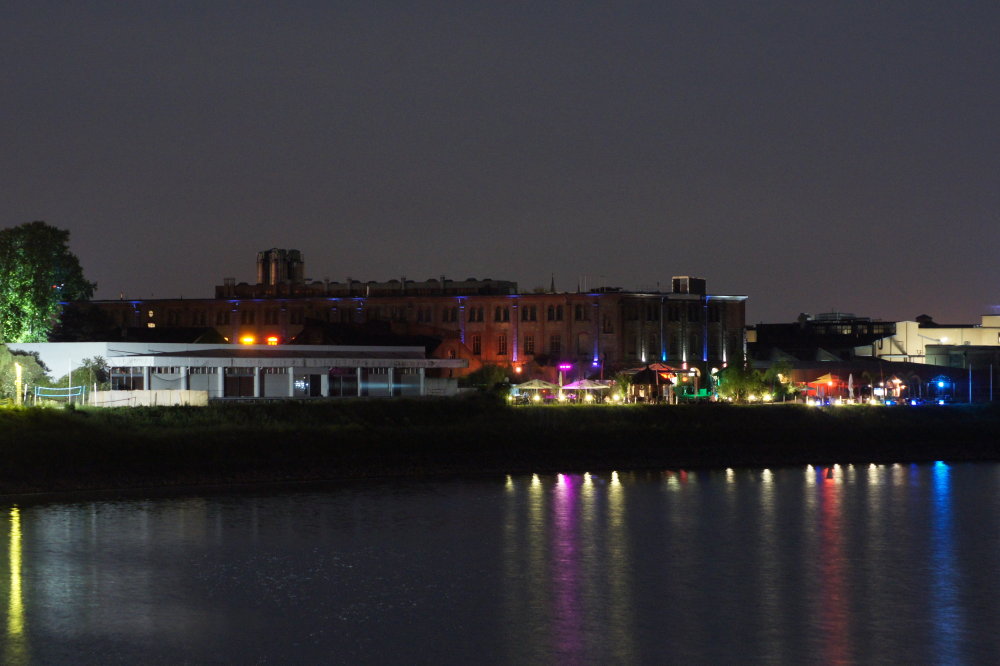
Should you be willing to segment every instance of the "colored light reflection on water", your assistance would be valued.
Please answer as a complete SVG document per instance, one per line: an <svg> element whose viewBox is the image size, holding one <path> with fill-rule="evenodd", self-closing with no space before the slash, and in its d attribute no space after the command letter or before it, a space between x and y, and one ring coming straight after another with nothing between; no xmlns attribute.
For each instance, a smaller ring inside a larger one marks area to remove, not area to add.
<svg viewBox="0 0 1000 666"><path fill-rule="evenodd" d="M934 617L934 633L939 654L945 662L958 663L960 655L959 644L962 633L962 618L958 598L952 511L952 494L949 465L939 460L933 465L932 502L932 580Z"/></svg>
<svg viewBox="0 0 1000 666"><path fill-rule="evenodd" d="M940 465L827 466L759 469L629 471L501 476L490 480L372 483L313 492L23 506L6 511L4 593L2 663L151 663L256 662L342 663L887 663L995 663L1000 641L989 628L1000 615L1000 465Z"/></svg>
<svg viewBox="0 0 1000 666"><path fill-rule="evenodd" d="M557 487L552 500L553 517L551 575L555 605L553 638L555 643L555 652L563 663L580 663L585 653L581 595L581 587L585 580L582 574L581 552L583 548L579 511L579 488L574 484L575 478L568 475L559 474Z"/></svg>

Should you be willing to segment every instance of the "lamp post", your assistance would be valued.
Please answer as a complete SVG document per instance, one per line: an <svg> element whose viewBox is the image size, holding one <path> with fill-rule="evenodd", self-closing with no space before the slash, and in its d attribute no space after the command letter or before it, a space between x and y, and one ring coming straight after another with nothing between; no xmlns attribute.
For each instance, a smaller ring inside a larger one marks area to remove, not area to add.
<svg viewBox="0 0 1000 666"><path fill-rule="evenodd" d="M558 365L559 373L559 396L561 400L563 395L562 389L564 378L564 372L568 371L572 369L572 364L566 363L562 363Z"/></svg>

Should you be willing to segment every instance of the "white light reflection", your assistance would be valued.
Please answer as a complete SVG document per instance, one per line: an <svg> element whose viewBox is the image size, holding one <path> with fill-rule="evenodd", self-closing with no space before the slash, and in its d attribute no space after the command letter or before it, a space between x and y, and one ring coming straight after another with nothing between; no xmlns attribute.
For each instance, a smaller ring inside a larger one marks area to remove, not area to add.
<svg viewBox="0 0 1000 666"><path fill-rule="evenodd" d="M881 482L881 477L878 465L872 463L868 466L867 473L867 481L869 486L878 486Z"/></svg>
<svg viewBox="0 0 1000 666"><path fill-rule="evenodd" d="M612 574L609 578L611 606L613 610L608 627L609 634L614 637L615 652L614 661L618 663L629 663L634 658L634 630L631 612L633 605L631 594L633 582L632 575L631 554L628 548L629 542L626 521L624 491L618 473L613 471L608 490L608 508L609 516L607 548L607 554Z"/></svg>

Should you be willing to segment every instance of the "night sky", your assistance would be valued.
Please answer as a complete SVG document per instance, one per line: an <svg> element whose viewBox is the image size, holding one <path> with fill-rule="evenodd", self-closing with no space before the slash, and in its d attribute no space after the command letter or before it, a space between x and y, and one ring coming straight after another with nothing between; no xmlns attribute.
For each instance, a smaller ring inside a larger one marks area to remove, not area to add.
<svg viewBox="0 0 1000 666"><path fill-rule="evenodd" d="M792 321L799 313L838 310L884 319L909 319L926 312L942 323L974 322L1000 304L1000 2L895 1L489 2L182 1L74 2L14 1L0 7L0 208L3 227L39 219L71 231L71 246L102 298L209 297L224 277L254 282L256 251L273 247L302 249L309 279L488 278L517 280L522 290L549 285L551 273L560 291L602 285L668 289L672 274L706 277L710 293L748 294L748 321Z"/></svg>

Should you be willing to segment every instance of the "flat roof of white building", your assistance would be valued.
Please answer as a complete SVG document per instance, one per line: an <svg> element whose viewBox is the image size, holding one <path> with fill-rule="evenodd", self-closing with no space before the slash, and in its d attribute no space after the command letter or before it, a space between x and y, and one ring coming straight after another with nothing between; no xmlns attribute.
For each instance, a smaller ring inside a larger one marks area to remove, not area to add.
<svg viewBox="0 0 1000 666"><path fill-rule="evenodd" d="M466 368L469 362L462 359L427 359L424 347L416 346L269 345L203 344L120 342L60 342L56 343L13 343L6 345L13 351L37 353L40 359L50 370L58 373L80 366L83 360L101 356L111 367L144 367L167 366L214 367L380 367Z"/></svg>

